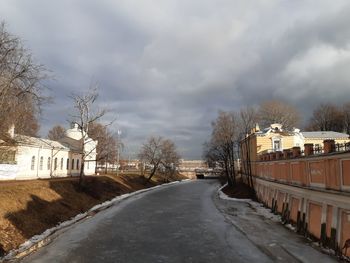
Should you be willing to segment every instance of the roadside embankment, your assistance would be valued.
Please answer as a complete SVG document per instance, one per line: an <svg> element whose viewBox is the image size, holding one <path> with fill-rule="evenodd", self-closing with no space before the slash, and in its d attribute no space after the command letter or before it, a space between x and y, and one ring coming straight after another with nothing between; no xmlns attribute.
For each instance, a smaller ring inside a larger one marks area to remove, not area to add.
<svg viewBox="0 0 350 263"><path fill-rule="evenodd" d="M33 236L42 233L47 229L55 226L59 223L68 220L78 214L86 211L96 205L113 198L116 196L161 184L162 182L156 175L151 182L145 184L145 178L138 175L129 175L125 174L121 176L101 176L87 177L83 186L79 186L78 178L65 178L45 180L15 181L0 182L0 256L5 254L11 250L16 248L21 244Z"/></svg>

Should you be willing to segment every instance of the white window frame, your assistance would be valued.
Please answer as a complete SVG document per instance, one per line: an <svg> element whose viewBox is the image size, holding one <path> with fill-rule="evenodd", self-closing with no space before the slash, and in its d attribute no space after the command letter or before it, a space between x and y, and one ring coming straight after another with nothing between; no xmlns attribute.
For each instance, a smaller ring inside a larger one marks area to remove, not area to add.
<svg viewBox="0 0 350 263"><path fill-rule="evenodd" d="M283 150L282 139L283 138L277 137L273 137L271 138L272 142L272 149L275 153L277 151L281 151ZM279 142L279 147L280 145L279 149L275 149L275 142L279 141L277 142Z"/></svg>

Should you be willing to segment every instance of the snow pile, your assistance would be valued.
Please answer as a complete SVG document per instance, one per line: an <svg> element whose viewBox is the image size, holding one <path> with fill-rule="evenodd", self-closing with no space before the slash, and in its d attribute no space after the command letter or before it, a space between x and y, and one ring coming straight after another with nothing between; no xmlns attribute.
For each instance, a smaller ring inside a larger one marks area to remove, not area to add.
<svg viewBox="0 0 350 263"><path fill-rule="evenodd" d="M281 216L280 215L276 215L270 211L272 210L268 208L265 208L262 204L257 202L250 199L244 199L232 198L226 195L222 190L228 184L226 184L219 188L218 191L219 198L226 200L229 200L239 202L244 202L248 204L260 215L275 222L282 222Z"/></svg>
<svg viewBox="0 0 350 263"><path fill-rule="evenodd" d="M262 216L275 222L282 222L281 216L279 215L277 215L271 212L271 209L265 207L260 203L250 200L247 202L249 203L251 207L253 207L258 214Z"/></svg>
<svg viewBox="0 0 350 263"><path fill-rule="evenodd" d="M106 209L111 206L120 201L139 194L153 190L158 188L180 183L181 182L187 182L192 180L186 179L184 180L171 182L140 190L131 193L127 193L116 197L111 200L105 202L97 205L93 207L86 212L77 215L71 219L60 223L56 226L52 228L48 229L41 234L34 236L22 244L18 249L12 250L4 257L0 258L0 262L22 257L43 246L47 244L50 240L54 238L54 234L61 230L74 224L102 210Z"/></svg>

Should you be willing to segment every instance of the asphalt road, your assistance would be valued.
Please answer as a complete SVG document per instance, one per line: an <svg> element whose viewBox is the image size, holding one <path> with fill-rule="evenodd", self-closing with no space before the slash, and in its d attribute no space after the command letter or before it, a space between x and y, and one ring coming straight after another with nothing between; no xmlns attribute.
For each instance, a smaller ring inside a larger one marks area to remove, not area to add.
<svg viewBox="0 0 350 263"><path fill-rule="evenodd" d="M265 262L315 262L322 263L335 262L334 258L328 256L315 249L313 243L285 228L276 220L272 220L270 216L274 217L268 210L255 203L233 200L225 200L218 198L217 190L219 186L217 180L198 180L166 186L133 196L123 200L109 208L67 229L49 244L28 257L24 258L23 262L137 262L143 263L152 262Z"/></svg>
<svg viewBox="0 0 350 263"><path fill-rule="evenodd" d="M247 225L249 218L237 216L237 210L246 216L246 210L251 214L251 209L243 203L237 203L237 208L232 207L232 203L217 198L218 183L214 180L198 180L190 182L181 183L164 187L131 197L96 215L71 227L63 233L50 244L24 259L23 262L136 262L144 263L151 262L216 262L220 263L229 262L298 262L284 247L282 253L270 244L278 243L278 237L274 236L275 243L271 243L265 236L267 232L274 227L281 228L279 224L267 226L271 229L266 229L263 220L257 215L251 225ZM304 254L310 254L310 248L316 259L323 255L318 252L313 252L314 248L306 247ZM292 245L297 252L306 245L297 243ZM262 232L260 239L248 237L258 231ZM234 215L229 215L224 211L228 209L234 211ZM242 221L242 228L237 225L241 217ZM235 218L236 222L234 224L231 218ZM268 242L264 248L264 240ZM263 229L259 229L260 222ZM286 241L291 239L285 236ZM275 251L278 256L272 255ZM273 232L279 233L279 229ZM286 235L296 235L290 233Z"/></svg>

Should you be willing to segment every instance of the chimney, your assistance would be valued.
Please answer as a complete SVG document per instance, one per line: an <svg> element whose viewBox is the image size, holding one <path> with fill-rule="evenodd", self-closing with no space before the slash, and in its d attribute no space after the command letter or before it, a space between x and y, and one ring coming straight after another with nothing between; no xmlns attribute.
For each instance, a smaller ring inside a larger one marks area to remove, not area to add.
<svg viewBox="0 0 350 263"><path fill-rule="evenodd" d="M258 123L256 123L255 127L255 131L258 132L260 131L260 128Z"/></svg>
<svg viewBox="0 0 350 263"><path fill-rule="evenodd" d="M13 140L15 133L15 126L16 125L12 124L11 125L9 128L8 133L11 139L12 138Z"/></svg>

